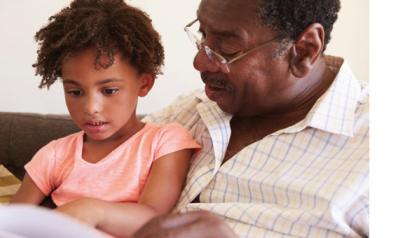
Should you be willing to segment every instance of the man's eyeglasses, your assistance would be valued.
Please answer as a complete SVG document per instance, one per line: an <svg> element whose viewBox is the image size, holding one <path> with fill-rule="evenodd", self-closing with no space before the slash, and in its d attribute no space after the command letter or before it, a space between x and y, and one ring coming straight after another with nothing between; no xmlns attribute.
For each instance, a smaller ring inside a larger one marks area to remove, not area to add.
<svg viewBox="0 0 400 238"><path fill-rule="evenodd" d="M280 37L276 37L272 39L262 43L250 49L239 52L232 57L229 57L229 58L218 53L213 50L208 46L203 44L204 43L204 39L202 35L198 30L194 30L192 26L197 22L198 22L198 19L195 19L185 26L184 29L187 34L189 38L196 46L198 50L200 50L204 49L205 52L208 58L211 62L217 63L223 66L225 66L229 73L229 69L228 65L240 59L254 51L259 49L274 41L278 39Z"/></svg>

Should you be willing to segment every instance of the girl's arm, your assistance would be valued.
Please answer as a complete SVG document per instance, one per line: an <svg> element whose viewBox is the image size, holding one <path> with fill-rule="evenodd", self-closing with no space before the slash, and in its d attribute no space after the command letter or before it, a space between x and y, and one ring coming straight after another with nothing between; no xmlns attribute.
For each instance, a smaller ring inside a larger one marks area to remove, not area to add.
<svg viewBox="0 0 400 238"><path fill-rule="evenodd" d="M11 199L10 203L24 203L33 204L37 205L41 203L45 197L45 196L41 191L36 185L28 174L26 173L24 177L21 185L19 189L15 195Z"/></svg>
<svg viewBox="0 0 400 238"><path fill-rule="evenodd" d="M130 236L144 224L154 216L162 214L169 213L175 205L181 193L189 167L192 150L186 149L165 155L154 162L145 186L138 203L114 203L88 198L77 200L60 207L57 210L74 217L81 221L97 228L117 237L125 237Z"/></svg>

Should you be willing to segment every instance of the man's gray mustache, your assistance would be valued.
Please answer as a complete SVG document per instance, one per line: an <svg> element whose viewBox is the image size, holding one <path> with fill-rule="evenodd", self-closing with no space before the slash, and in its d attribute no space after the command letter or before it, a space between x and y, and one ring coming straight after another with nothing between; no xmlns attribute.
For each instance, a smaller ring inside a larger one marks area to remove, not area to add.
<svg viewBox="0 0 400 238"><path fill-rule="evenodd" d="M222 77L215 76L211 76L204 73L202 73L201 76L202 82L213 87L222 88L230 90L232 89L232 87L226 80L221 78Z"/></svg>

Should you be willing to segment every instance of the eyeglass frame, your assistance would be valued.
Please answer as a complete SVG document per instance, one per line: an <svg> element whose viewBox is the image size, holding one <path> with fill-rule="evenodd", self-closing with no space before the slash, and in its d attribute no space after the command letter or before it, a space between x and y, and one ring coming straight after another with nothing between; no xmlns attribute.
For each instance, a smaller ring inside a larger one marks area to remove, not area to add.
<svg viewBox="0 0 400 238"><path fill-rule="evenodd" d="M218 63L220 63L227 66L232 63L235 62L240 59L254 51L259 49L280 38L282 38L279 36L275 37L258 45L254 47L237 53L238 55L235 56L231 59L227 59L219 53L213 50L208 46L207 45L203 45L204 41L203 39L198 39L198 38L190 29L191 26L199 20L197 17L196 19L190 22L184 27L184 31L185 31L189 38L196 46L199 51L204 48L204 50L209 60L212 61L214 60L213 54L217 56L219 58Z"/></svg>

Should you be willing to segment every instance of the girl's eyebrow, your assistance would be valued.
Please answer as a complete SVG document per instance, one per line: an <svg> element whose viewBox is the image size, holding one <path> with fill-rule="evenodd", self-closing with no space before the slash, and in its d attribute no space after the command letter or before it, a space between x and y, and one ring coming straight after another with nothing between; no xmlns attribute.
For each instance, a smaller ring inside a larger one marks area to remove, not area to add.
<svg viewBox="0 0 400 238"><path fill-rule="evenodd" d="M79 85L79 83L74 80L70 79L63 79L62 82L64 84L70 84Z"/></svg>
<svg viewBox="0 0 400 238"><path fill-rule="evenodd" d="M118 82L123 81L122 79L114 78L108 78L110 79L105 79L100 81L95 84L97 85L106 84L112 82Z"/></svg>
<svg viewBox="0 0 400 238"><path fill-rule="evenodd" d="M123 81L122 79L114 78L108 78L110 79L105 79L95 83L97 84L95 85L99 85L106 84L112 82L118 82ZM63 84L70 84L79 85L77 86L81 85L76 81L71 79L63 79Z"/></svg>

